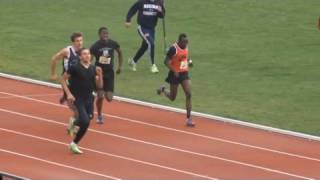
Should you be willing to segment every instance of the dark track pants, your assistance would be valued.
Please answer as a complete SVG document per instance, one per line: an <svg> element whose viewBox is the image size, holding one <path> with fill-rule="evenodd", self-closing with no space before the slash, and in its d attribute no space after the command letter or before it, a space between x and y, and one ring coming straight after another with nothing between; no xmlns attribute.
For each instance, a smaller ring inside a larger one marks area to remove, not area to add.
<svg viewBox="0 0 320 180"><path fill-rule="evenodd" d="M147 49L149 49L149 52L151 64L154 64L154 60L155 40L155 31L154 29L150 29L139 26L138 28L138 32L142 39L142 43L139 49L136 53L136 54L133 59L135 63L136 62L137 63L142 56L143 56Z"/></svg>
<svg viewBox="0 0 320 180"><path fill-rule="evenodd" d="M94 99L91 95L89 98L85 99L80 98L76 98L76 99L74 103L77 115L75 123L76 126L79 126L79 130L74 140L75 143L78 144L85 134L89 126L90 122L90 121L93 117L93 110L94 104L93 106Z"/></svg>

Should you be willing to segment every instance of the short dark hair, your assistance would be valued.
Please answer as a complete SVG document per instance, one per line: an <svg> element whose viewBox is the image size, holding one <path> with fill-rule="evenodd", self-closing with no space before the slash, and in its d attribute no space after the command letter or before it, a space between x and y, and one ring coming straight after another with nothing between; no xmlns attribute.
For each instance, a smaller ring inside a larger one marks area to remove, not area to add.
<svg viewBox="0 0 320 180"><path fill-rule="evenodd" d="M83 51L85 50L89 50L90 51L88 48L82 47L84 48L79 49L77 52L79 56L80 56Z"/></svg>
<svg viewBox="0 0 320 180"><path fill-rule="evenodd" d="M184 38L187 38L187 35L185 33L181 33L178 38L178 41L180 41Z"/></svg>
<svg viewBox="0 0 320 180"><path fill-rule="evenodd" d="M83 33L81 32L75 32L71 34L70 39L73 43L74 42L76 38L84 36L83 35Z"/></svg>
<svg viewBox="0 0 320 180"><path fill-rule="evenodd" d="M98 30L98 34L100 34L103 30L107 30L108 32L108 28L104 26L102 28L101 26Z"/></svg>

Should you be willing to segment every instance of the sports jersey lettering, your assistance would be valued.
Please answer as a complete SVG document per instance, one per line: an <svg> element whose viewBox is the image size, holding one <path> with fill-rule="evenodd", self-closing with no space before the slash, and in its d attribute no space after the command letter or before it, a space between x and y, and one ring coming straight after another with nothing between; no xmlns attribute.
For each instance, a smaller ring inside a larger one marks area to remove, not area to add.
<svg viewBox="0 0 320 180"><path fill-rule="evenodd" d="M152 4L144 4L144 9L157 9L155 10L162 8L158 5Z"/></svg>
<svg viewBox="0 0 320 180"><path fill-rule="evenodd" d="M157 16L158 12L159 9L160 11L161 7L161 6L153 4L144 4L143 7L144 11L143 9L143 15L148 16Z"/></svg>
<svg viewBox="0 0 320 180"><path fill-rule="evenodd" d="M143 11L143 15L150 16L156 16L157 14L157 12L154 12L150 11L152 12L148 11Z"/></svg>

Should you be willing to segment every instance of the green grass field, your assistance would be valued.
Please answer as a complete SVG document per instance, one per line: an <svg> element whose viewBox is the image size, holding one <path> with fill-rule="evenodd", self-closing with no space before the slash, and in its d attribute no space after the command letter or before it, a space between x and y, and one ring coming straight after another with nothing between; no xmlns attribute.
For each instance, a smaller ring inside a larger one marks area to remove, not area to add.
<svg viewBox="0 0 320 180"><path fill-rule="evenodd" d="M319 49L320 45L320 33L316 27L320 4L320 0L227 0L203 0L199 1L189 0L167 0L167 26L168 42L173 43L180 32L186 32L190 37L190 52L196 67L192 70L193 100L194 110L280 128L292 130L320 136L320 85L319 81L320 73ZM0 0L0 71L43 80L49 80L49 60L54 53L69 44L69 35L74 31L82 31L85 35L85 45L90 46L97 38L97 29L103 25L110 27L111 37L120 43L124 52L125 60L132 56L141 43L136 31L136 25L129 29L123 28L124 18L129 7L136 0L59 0L55 1L43 0ZM160 66L161 73L154 75L149 72L149 63L146 57L141 60L136 73L131 72L125 63L123 74L117 77L116 86L116 94L122 96L184 108L184 98L181 90L176 102L172 103L165 99L155 95L155 89L162 84L167 72L163 64L162 26L159 22L157 34L157 47L156 60Z"/></svg>

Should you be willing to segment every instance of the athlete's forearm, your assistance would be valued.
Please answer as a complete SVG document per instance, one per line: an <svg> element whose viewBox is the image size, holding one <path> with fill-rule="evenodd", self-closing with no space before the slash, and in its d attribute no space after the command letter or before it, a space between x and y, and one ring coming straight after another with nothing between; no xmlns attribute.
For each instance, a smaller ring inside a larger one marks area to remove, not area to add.
<svg viewBox="0 0 320 180"><path fill-rule="evenodd" d="M57 60L55 56L51 59L51 75L55 75L56 73L56 68Z"/></svg>
<svg viewBox="0 0 320 180"><path fill-rule="evenodd" d="M175 72L174 68L170 65L171 63L171 61L169 57L167 56L166 55L165 63L166 67L173 72Z"/></svg>
<svg viewBox="0 0 320 180"><path fill-rule="evenodd" d="M65 73L64 73L61 79L61 84L64 91L67 95L68 96L72 95L72 94L68 86L67 81L69 78L67 74Z"/></svg>
<svg viewBox="0 0 320 180"><path fill-rule="evenodd" d="M135 14L138 10L139 8L139 2L136 2L129 10L126 17L126 22L131 22L131 19Z"/></svg>
<svg viewBox="0 0 320 180"><path fill-rule="evenodd" d="M102 69L99 67L97 67L96 70L96 74L98 78L96 80L96 85L98 90L103 89L103 76Z"/></svg>
<svg viewBox="0 0 320 180"><path fill-rule="evenodd" d="M121 50L120 49L116 52L118 52L118 62L119 60L118 65L118 69L121 69L122 68L123 60L123 55Z"/></svg>
<svg viewBox="0 0 320 180"><path fill-rule="evenodd" d="M54 75L52 76L56 75L56 65L58 61L64 59L62 58L66 57L66 50L64 49L60 51L51 58L51 75Z"/></svg>

